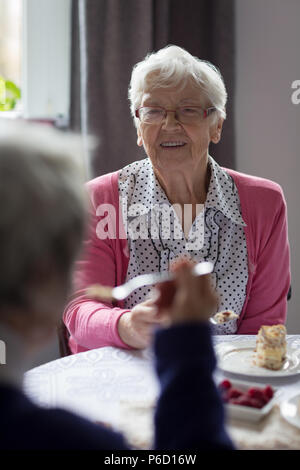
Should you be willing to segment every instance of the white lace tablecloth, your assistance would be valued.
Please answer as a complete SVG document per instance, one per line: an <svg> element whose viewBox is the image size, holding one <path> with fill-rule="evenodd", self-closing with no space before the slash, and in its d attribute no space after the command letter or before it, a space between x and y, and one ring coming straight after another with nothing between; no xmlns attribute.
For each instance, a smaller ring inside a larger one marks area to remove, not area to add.
<svg viewBox="0 0 300 470"><path fill-rule="evenodd" d="M131 445L140 448L150 448L153 436L152 418L156 399L159 392L159 385L152 364L153 352L149 350L139 351L129 351L111 347L105 347L59 359L30 370L24 376L24 391L34 402L44 407L62 407L95 421L99 421L123 432ZM276 405L271 413L259 423L252 423L235 420L227 421L226 425L229 433L238 448L243 449L300 449L300 430L287 423L280 415L279 409ZM300 391L300 375L274 379L252 378L235 376L231 378L269 384L282 388L281 399ZM254 337L247 335L226 335L213 337L214 344L226 341L247 341ZM300 350L300 335L288 335L287 340L289 345ZM217 370L214 377L218 381L224 377L221 371Z"/></svg>

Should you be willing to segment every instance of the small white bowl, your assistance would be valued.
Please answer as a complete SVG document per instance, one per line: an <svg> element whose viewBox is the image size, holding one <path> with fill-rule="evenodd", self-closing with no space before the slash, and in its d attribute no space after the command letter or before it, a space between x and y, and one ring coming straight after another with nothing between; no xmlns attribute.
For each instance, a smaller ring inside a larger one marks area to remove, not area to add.
<svg viewBox="0 0 300 470"><path fill-rule="evenodd" d="M234 388L237 388L242 391L246 391L252 387L256 387L262 389L269 385L272 387L274 393L273 397L266 405L259 409L254 407L232 404L225 403L225 413L227 418L231 418L236 419L249 421L253 422L257 422L267 415L271 410L276 402L280 393L281 393L279 389L269 384L256 383L250 382L239 381L228 379L225 380L229 380ZM219 382L220 384L223 380Z"/></svg>

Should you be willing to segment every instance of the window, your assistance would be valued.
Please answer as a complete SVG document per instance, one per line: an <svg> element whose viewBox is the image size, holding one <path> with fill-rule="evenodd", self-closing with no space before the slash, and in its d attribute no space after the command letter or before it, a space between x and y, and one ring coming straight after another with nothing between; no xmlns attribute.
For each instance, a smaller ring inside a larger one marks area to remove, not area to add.
<svg viewBox="0 0 300 470"><path fill-rule="evenodd" d="M12 80L21 88L22 96L21 113L25 118L55 120L59 117L62 122L68 121L69 107L70 57L71 35L71 0L0 0L0 76Z"/></svg>
<svg viewBox="0 0 300 470"><path fill-rule="evenodd" d="M4 77L5 79L14 81L19 86L21 86L21 55L22 21L22 1L18 0L0 0L0 75Z"/></svg>
<svg viewBox="0 0 300 470"><path fill-rule="evenodd" d="M5 89L4 80L12 82L18 86L16 87L21 87L22 77L22 64L21 60L22 56L22 1L18 0L0 0L0 70L1 84ZM10 107L15 105L15 101L13 98L9 104L7 101L5 105ZM17 109L21 105L17 100ZM12 86L15 88L13 84L10 84L10 90ZM1 101L1 105L6 102ZM3 98L2 92L1 97Z"/></svg>

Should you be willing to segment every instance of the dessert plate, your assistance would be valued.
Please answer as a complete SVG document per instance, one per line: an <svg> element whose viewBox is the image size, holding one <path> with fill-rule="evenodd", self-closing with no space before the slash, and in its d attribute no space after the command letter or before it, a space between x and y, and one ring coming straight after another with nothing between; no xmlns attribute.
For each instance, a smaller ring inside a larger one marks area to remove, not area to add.
<svg viewBox="0 0 300 470"><path fill-rule="evenodd" d="M296 393L298 394L292 396L288 398L280 404L280 410L283 417L291 424L295 426L300 429L300 393Z"/></svg>
<svg viewBox="0 0 300 470"><path fill-rule="evenodd" d="M253 340L218 343L215 347L219 369L227 373L249 376L272 378L276 378L296 375L300 373L300 352L297 353L295 350L287 346L287 356L280 370L271 370L254 365L255 353L254 351L256 343L256 338L253 338Z"/></svg>

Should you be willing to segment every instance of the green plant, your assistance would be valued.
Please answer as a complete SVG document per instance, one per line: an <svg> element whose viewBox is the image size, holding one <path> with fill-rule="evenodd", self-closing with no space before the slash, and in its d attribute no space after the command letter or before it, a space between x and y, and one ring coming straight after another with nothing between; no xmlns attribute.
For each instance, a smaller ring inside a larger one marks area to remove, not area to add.
<svg viewBox="0 0 300 470"><path fill-rule="evenodd" d="M0 76L0 111L9 111L14 109L16 105L18 100L20 100L21 96L21 91L19 87L13 82L9 80L5 80L4 78Z"/></svg>

